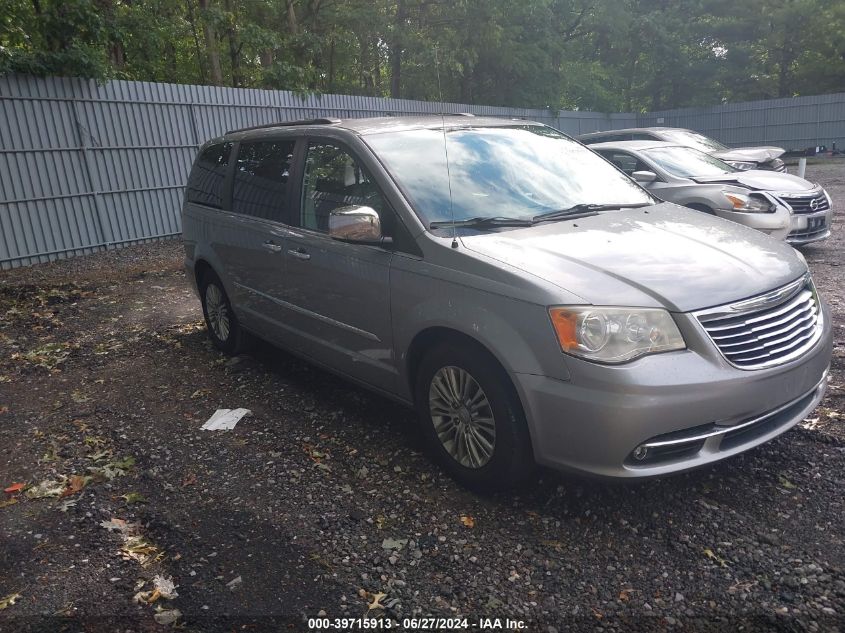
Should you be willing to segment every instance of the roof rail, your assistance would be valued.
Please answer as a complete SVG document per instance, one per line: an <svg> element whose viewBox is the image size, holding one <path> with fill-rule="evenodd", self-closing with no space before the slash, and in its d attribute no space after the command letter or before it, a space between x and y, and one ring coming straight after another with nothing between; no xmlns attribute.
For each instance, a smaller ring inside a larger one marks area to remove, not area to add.
<svg viewBox="0 0 845 633"><path fill-rule="evenodd" d="M315 118L313 119L309 119L289 121L277 122L253 126L227 131L226 134L269 128L302 125L328 125L340 123L341 119L331 118Z"/></svg>

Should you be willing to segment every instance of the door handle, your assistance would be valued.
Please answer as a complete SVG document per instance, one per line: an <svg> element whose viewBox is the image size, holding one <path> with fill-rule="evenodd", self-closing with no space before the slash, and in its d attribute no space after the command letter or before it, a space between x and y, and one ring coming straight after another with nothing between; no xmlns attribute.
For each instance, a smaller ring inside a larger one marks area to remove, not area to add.
<svg viewBox="0 0 845 633"><path fill-rule="evenodd" d="M304 249L300 247L300 248L288 250L287 252L293 257L304 261L310 259L310 254Z"/></svg>
<svg viewBox="0 0 845 633"><path fill-rule="evenodd" d="M281 252L283 247L271 240L266 240L262 245L265 249L275 253Z"/></svg>

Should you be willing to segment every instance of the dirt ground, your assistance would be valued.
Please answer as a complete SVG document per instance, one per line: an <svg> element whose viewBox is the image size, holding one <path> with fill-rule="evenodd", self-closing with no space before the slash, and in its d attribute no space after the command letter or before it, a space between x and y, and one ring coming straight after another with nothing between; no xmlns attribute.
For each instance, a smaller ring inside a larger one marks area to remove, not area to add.
<svg viewBox="0 0 845 633"><path fill-rule="evenodd" d="M829 392L821 407L798 428L747 454L690 474L633 484L609 484L545 471L527 490L489 496L470 494L442 474L423 454L411 412L271 348L231 360L214 351L205 334L199 306L181 270L181 247L175 240L0 273L0 485L14 489L0 495L0 631L152 631L175 627L190 631L307 630L309 618L394 618L427 617L467 618L467 630L480 630L481 618L521 620L527 630L831 631L845 629L845 309L842 272L845 235L845 164L811 165L807 176L825 184L837 209L831 240L804 250L820 290L833 309L836 341ZM251 408L252 413L229 432L202 432L199 427L217 408Z"/></svg>

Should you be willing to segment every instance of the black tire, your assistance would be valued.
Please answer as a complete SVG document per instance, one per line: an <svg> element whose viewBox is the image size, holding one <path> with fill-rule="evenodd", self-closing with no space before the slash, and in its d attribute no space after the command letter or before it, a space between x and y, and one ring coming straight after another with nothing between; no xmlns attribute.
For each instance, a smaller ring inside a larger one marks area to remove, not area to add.
<svg viewBox="0 0 845 633"><path fill-rule="evenodd" d="M209 336L215 346L222 351L231 355L237 354L242 349L245 334L238 321L224 287L218 276L213 271L207 271L200 280L199 289L204 318ZM219 309L214 306L215 302L225 311L226 327L222 327ZM209 302L212 302L212 315L209 314Z"/></svg>
<svg viewBox="0 0 845 633"><path fill-rule="evenodd" d="M450 343L436 346L424 356L418 368L415 389L415 403L423 434L431 453L452 477L470 489L484 490L509 488L525 483L536 469L524 413L515 389L507 374L494 357L484 350L468 344ZM492 454L484 465L469 467L461 463L446 447L438 435L430 403L433 382L438 373L450 367L458 368L468 373L481 389L488 402L495 430Z"/></svg>

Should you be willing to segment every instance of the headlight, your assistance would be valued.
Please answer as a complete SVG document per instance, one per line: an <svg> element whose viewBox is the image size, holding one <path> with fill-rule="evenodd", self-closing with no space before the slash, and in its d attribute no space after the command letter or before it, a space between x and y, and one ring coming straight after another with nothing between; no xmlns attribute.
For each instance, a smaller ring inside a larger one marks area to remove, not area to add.
<svg viewBox="0 0 845 633"><path fill-rule="evenodd" d="M753 169L757 167L757 164L752 162L736 161L724 161L729 165L737 169L744 171Z"/></svg>
<svg viewBox="0 0 845 633"><path fill-rule="evenodd" d="M575 306L573 307L549 307L551 320L562 350L567 353L591 360L608 363L623 363L648 354L685 349L685 343L674 321L668 312L664 309Z"/></svg>
<svg viewBox="0 0 845 633"><path fill-rule="evenodd" d="M722 192L731 206L731 210L736 211L752 213L768 213L774 211L774 206L765 198L759 195L742 193L731 190L723 190Z"/></svg>

